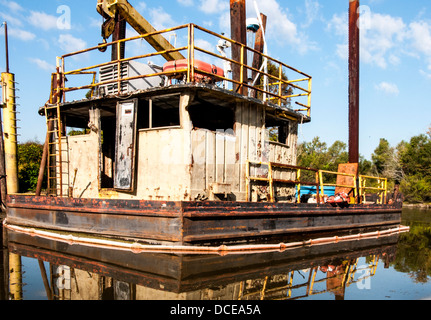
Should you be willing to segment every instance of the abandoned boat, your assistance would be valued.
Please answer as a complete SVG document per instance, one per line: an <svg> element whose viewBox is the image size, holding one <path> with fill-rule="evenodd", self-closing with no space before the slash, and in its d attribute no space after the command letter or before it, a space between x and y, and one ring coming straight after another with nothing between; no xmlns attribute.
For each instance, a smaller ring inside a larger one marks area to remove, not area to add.
<svg viewBox="0 0 431 320"><path fill-rule="evenodd" d="M193 24L189 24L167 30L139 29L140 35L126 40L117 34L112 41L58 58L57 70L52 77L52 88L49 100L39 112L47 118L47 137L41 169L45 169L48 184L46 194L41 193L42 173L36 195L9 194L7 200L7 224L34 228L83 233L99 236L147 241L151 243L198 244L213 242L245 241L289 235L370 228L383 229L400 225L402 204L397 197L388 197L386 179L360 176L355 162L341 166L338 173L297 167L298 125L311 122L311 76L265 54L258 34L255 49L236 39L230 39ZM153 52L125 57L125 45L139 45L144 38L155 48ZM128 2L124 0L113 19L104 11L104 16L115 21L123 13L127 20L140 19L132 26L148 24L140 15L127 15L133 8L124 9ZM68 70L67 66L86 60L78 57L89 54L102 56L97 64ZM314 198L304 203L301 186L312 186L316 192ZM174 32L181 39L188 39L184 46L175 46L164 39ZM377 193L378 199L371 204L366 201L365 194L370 191ZM213 43L219 54L199 46L202 42ZM328 185L336 186L336 197L327 197ZM112 60L102 58L105 50L112 47ZM168 62L159 66L151 62L162 57ZM337 182L328 183L328 175L336 176ZM231 47L232 57L228 58L224 49ZM261 65L271 65L275 71L271 73Z"/></svg>

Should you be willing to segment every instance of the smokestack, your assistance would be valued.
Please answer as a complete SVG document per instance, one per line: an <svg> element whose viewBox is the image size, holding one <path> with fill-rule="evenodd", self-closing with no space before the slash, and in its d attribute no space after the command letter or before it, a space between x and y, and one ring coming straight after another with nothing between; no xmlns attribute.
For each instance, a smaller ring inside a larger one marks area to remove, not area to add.
<svg viewBox="0 0 431 320"><path fill-rule="evenodd" d="M246 14L246 0L230 0L231 20L231 39L247 46ZM233 44L232 47L232 60L240 62L241 60L241 46ZM232 74L233 80L240 81L241 79L241 70L240 65L233 63L232 66ZM244 67L243 78L243 82L247 82L247 71ZM243 62L245 66L247 63L247 53L248 52L244 51ZM234 84L234 91L242 93L242 90L239 90L239 86Z"/></svg>
<svg viewBox="0 0 431 320"><path fill-rule="evenodd" d="M359 21L359 0L349 0L350 4L349 11L349 163L359 163L359 94L360 50L360 33L358 21Z"/></svg>

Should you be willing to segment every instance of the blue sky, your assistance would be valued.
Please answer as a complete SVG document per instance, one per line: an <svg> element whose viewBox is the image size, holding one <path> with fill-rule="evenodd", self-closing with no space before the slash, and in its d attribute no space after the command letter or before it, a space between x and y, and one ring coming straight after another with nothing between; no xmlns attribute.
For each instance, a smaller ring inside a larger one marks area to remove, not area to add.
<svg viewBox="0 0 431 320"><path fill-rule="evenodd" d="M360 153L368 159L378 144L380 138L386 138L393 146L416 135L426 132L431 125L431 4L430 0L361 0L361 42ZM330 145L336 140L347 142L348 137L347 24L348 0L257 0L260 10L268 16L268 48L271 56L313 76L312 123L300 126L300 141L311 141L316 135ZM9 33L10 67L18 82L20 141L36 140L43 142L45 135L45 121L36 113L49 97L50 75L54 70L56 57L68 52L96 45L101 42L100 29L102 19L96 10L96 0L45 0L41 1L27 0L6 1L0 0L0 21L8 21ZM158 29L165 28L192 22L219 33L224 32L229 34L229 0L144 0L128 0L132 5ZM0 28L0 71L4 72L4 28ZM248 17L255 17L253 1L247 0ZM129 36L134 32L129 28Z"/></svg>

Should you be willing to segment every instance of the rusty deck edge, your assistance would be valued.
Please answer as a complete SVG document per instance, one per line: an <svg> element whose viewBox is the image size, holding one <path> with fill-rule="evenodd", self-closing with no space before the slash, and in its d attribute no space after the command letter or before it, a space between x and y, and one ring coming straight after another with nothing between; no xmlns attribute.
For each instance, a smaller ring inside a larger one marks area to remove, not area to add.
<svg viewBox="0 0 431 320"><path fill-rule="evenodd" d="M64 198L58 197L42 197L23 195L8 195L6 204L7 208L22 209L32 209L52 211L71 211L79 213L100 214L134 215L141 216L173 217L174 218L182 216L182 207L180 202L166 201L157 201L137 200L133 199L129 200L97 199Z"/></svg>
<svg viewBox="0 0 431 320"><path fill-rule="evenodd" d="M165 234L159 234L147 232L142 232L138 234L131 232L119 232L103 230L98 230L86 229L78 227L65 227L48 223L41 223L40 221L36 222L28 219L12 217L7 218L7 225L24 227L42 230L50 230L68 233L74 233L85 234L116 239L149 242L163 242L182 243L183 239L179 235Z"/></svg>
<svg viewBox="0 0 431 320"><path fill-rule="evenodd" d="M71 211L79 213L98 214L109 214L143 216L164 217L170 217L174 218L181 217L191 219L222 217L226 218L252 216L257 218L262 217L293 215L310 215L317 214L321 215L348 214L390 213L402 212L402 204L374 205L352 205L345 208L335 207L328 204L307 204L285 203L227 202L208 201L204 202L188 201L160 201L140 200L88 199L49 197L40 197L25 195L9 195L7 199L7 207L17 209L32 209L52 211Z"/></svg>

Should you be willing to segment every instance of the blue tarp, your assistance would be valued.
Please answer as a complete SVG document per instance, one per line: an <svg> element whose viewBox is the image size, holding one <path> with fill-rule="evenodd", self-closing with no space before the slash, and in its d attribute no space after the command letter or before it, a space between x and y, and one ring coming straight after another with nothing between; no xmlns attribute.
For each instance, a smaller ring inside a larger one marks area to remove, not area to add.
<svg viewBox="0 0 431 320"><path fill-rule="evenodd" d="M301 195L311 195L316 194L316 187L312 186L301 186ZM335 195L335 187L333 186L326 186L328 187L324 187L324 194L328 196L332 196Z"/></svg>

